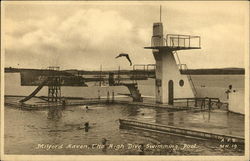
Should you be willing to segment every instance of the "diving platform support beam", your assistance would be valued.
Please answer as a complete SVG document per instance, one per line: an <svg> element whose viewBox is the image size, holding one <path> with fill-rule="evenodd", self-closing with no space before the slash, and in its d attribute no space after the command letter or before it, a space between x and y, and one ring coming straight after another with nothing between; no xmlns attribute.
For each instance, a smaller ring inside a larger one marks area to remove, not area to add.
<svg viewBox="0 0 250 161"><path fill-rule="evenodd" d="M57 102L61 101L61 77L57 75L50 75L52 76L48 76L48 102ZM59 70L59 67L49 67L49 70Z"/></svg>

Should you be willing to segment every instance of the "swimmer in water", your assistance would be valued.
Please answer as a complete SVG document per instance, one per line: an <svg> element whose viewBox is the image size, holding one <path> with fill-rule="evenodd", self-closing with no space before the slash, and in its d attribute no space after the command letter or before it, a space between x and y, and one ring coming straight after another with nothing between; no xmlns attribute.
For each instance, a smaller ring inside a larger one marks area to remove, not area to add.
<svg viewBox="0 0 250 161"><path fill-rule="evenodd" d="M106 145L106 144L108 140L106 138L102 138L102 145Z"/></svg>
<svg viewBox="0 0 250 161"><path fill-rule="evenodd" d="M89 128L89 122L87 122L84 124L84 128Z"/></svg>
<svg viewBox="0 0 250 161"><path fill-rule="evenodd" d="M85 132L88 132L88 130L90 127L89 126L89 122L86 122L84 125Z"/></svg>
<svg viewBox="0 0 250 161"><path fill-rule="evenodd" d="M139 155L144 155L144 144L139 144L140 146L139 151Z"/></svg>
<svg viewBox="0 0 250 161"><path fill-rule="evenodd" d="M106 152L108 145L106 144L108 140L106 138L102 138L102 145L104 145L103 149L101 150L104 152Z"/></svg>
<svg viewBox="0 0 250 161"><path fill-rule="evenodd" d="M83 130L84 129L87 133L89 128L90 128L89 123L90 122L85 122L82 128L81 124L79 128L78 126L78 130Z"/></svg>

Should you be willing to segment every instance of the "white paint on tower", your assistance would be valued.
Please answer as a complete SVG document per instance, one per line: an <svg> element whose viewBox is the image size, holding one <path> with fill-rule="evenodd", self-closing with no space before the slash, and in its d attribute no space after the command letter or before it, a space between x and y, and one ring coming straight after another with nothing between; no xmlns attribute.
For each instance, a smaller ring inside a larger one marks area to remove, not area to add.
<svg viewBox="0 0 250 161"><path fill-rule="evenodd" d="M181 75L172 51L166 47L167 48L161 49L153 49L153 54L156 61L156 80L155 84L156 102L163 103L167 103L172 104L173 100L173 98L181 98L194 97L194 93L193 92L189 81L187 75ZM152 47L156 47L165 46L164 41L163 30L163 26L161 22L157 23L153 23L153 34L151 43Z"/></svg>

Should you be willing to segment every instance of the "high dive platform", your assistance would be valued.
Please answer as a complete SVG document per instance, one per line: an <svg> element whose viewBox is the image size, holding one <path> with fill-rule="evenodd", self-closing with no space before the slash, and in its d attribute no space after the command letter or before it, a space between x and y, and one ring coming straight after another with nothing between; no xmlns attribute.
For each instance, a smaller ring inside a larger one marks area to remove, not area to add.
<svg viewBox="0 0 250 161"><path fill-rule="evenodd" d="M168 34L164 38L163 29L163 24L160 22L153 24L153 35L151 39L151 46L143 48L147 49L151 49L155 59L156 63L156 68L155 73L156 71L155 91L156 103L167 103L171 105L173 104L174 98L192 98L196 97L196 91L190 75L183 75L180 73L179 66L182 67L182 64L177 64L174 55L175 53L179 61L178 55L176 51L180 50L201 49L201 41L200 36L181 35L173 34Z"/></svg>
<svg viewBox="0 0 250 161"><path fill-rule="evenodd" d="M159 42L159 39L157 44L157 39L161 37L159 35L153 36L151 41L156 41L156 42L152 42L152 46L148 47L143 47L146 49L155 49L169 51L187 50L194 49L201 49L201 40L200 36L183 35L173 34L168 34L167 33L166 38L163 38L164 42L163 41L163 45L161 45L162 43ZM157 24L156 26L158 26Z"/></svg>

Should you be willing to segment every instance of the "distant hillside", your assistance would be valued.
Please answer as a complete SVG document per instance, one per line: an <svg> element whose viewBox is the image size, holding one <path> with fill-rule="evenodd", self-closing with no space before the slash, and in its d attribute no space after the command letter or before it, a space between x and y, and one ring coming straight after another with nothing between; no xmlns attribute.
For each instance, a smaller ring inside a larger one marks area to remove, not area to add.
<svg viewBox="0 0 250 161"><path fill-rule="evenodd" d="M180 70L181 74L200 75L229 75L227 74L234 75L244 75L245 73L245 69L243 68L212 68L208 69L196 69ZM79 70L75 69L69 70L63 70L59 72L57 71L52 71L44 69L32 69L18 68L14 68L8 67L10 68L5 68L5 72L8 73L26 71L34 71L39 72L37 71L44 72L51 72L64 75L73 75L77 74L82 75L99 75L100 73L100 71L95 71ZM120 70L119 73L122 74L131 74L132 70ZM102 74L109 74L110 72L115 73L119 72L116 70L110 70L108 71L102 71ZM152 73L153 71L154 70L150 70L149 73Z"/></svg>
<svg viewBox="0 0 250 161"><path fill-rule="evenodd" d="M180 70L181 72L181 74L200 75L230 75L228 74L233 75L244 75L245 73L245 69L243 68L212 68L210 69L194 69L184 70Z"/></svg>

